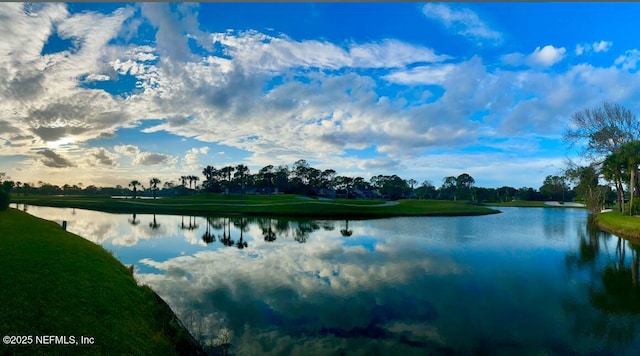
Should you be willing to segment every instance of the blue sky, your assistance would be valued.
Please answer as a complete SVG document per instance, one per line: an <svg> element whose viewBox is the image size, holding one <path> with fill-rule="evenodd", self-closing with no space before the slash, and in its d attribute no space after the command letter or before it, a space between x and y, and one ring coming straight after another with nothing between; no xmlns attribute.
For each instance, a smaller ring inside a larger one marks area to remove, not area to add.
<svg viewBox="0 0 640 356"><path fill-rule="evenodd" d="M540 187L545 176L561 172L568 158L578 159L560 140L572 114L611 101L638 112L640 43L636 18L640 5L632 3L99 3L1 3L0 16L0 170L16 181L109 186L153 178L177 182L180 175L201 175L202 167L246 164L254 172L266 165L290 165L302 158L318 169L334 168L340 175L368 177L379 174L393 174L440 186L443 177L467 172L475 178L477 187Z"/></svg>

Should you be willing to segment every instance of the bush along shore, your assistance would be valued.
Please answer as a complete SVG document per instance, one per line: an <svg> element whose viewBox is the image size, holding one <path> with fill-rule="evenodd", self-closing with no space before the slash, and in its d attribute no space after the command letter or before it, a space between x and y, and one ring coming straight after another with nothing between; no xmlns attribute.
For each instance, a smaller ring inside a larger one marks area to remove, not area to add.
<svg viewBox="0 0 640 356"><path fill-rule="evenodd" d="M106 355L199 355L204 353L200 346L183 326L165 302L147 286L138 286L130 270L103 248L79 236L66 232L56 223L37 218L15 209L0 211L0 270L4 273L0 279L0 333L3 337L3 342L0 346L0 354L23 355L65 354Z"/></svg>

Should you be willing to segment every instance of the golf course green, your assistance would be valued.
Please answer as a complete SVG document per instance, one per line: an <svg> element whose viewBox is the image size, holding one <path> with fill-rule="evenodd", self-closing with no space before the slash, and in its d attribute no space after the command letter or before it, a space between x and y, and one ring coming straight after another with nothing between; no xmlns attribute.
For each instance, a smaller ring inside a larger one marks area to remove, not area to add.
<svg viewBox="0 0 640 356"><path fill-rule="evenodd" d="M392 201L374 200L318 199L294 195L283 195L265 196L257 195L228 197L222 194L200 194L195 196L157 199L118 199L107 197L65 196L39 196L13 197L13 203L55 207L70 207L117 213L193 214L198 215L220 215L231 214L302 217L333 218L377 218L399 216L458 216L481 215L499 213L499 210L458 201L432 200L406 200Z"/></svg>

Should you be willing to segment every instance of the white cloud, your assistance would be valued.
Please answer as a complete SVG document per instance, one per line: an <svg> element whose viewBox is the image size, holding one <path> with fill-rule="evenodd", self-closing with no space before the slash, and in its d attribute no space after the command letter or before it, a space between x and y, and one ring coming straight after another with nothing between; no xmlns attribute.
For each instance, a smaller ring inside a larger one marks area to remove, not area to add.
<svg viewBox="0 0 640 356"><path fill-rule="evenodd" d="M478 15L470 9L466 8L455 7L448 4L427 3L421 10L426 17L441 23L447 28L454 31L458 34L476 40L487 40L497 44L501 43L503 39L501 33L490 28L490 26L480 19Z"/></svg>
<svg viewBox="0 0 640 356"><path fill-rule="evenodd" d="M351 43L345 49L332 43L315 40L295 41L285 36L277 37L270 36L256 31L235 32L230 31L226 33L217 33L211 35L213 43L218 43L223 46L225 53L233 58L233 62L240 63L243 67L255 70L278 71L293 67L339 69L347 67L366 68L396 68L419 62L438 62L448 59L448 56L436 54L433 50L425 47L414 45L394 39L386 39L379 42L366 43L362 44Z"/></svg>
<svg viewBox="0 0 640 356"><path fill-rule="evenodd" d="M67 158L53 151L54 150L44 149L44 150L37 152L37 154L43 156L38 159L41 163L50 168L65 168L76 167L77 165L73 162Z"/></svg>
<svg viewBox="0 0 640 356"><path fill-rule="evenodd" d="M384 76L383 78L391 82L407 85L432 84L442 85L446 80L448 75L457 68L458 64L440 64L442 65L426 66L421 66L413 68L409 70L404 70L396 71Z"/></svg>
<svg viewBox="0 0 640 356"><path fill-rule="evenodd" d="M205 146L203 147L190 149L185 155L183 160L185 164L190 165L195 165L200 162L199 161L199 155L205 155L209 152L209 147Z"/></svg>
<svg viewBox="0 0 640 356"><path fill-rule="evenodd" d="M124 155L131 156L133 157L132 164L137 165L148 166L164 164L172 164L177 161L177 157L170 155L158 153L141 151L137 146L133 145L118 145L114 147L114 151Z"/></svg>
<svg viewBox="0 0 640 356"><path fill-rule="evenodd" d="M112 79L109 76L101 74L91 74L87 76L85 80L88 82L99 81L106 81Z"/></svg>
<svg viewBox="0 0 640 356"><path fill-rule="evenodd" d="M544 67L549 67L561 61L564 57L566 51L565 47L557 48L551 45L547 45L542 48L537 47L532 54L528 56L527 61L530 65L540 65Z"/></svg>
<svg viewBox="0 0 640 356"><path fill-rule="evenodd" d="M588 54L594 52L596 53L607 52L609 51L613 44L611 41L607 41L601 40L603 41L597 41L590 44L588 43L583 43L576 45L575 51L576 55L580 56L584 54Z"/></svg>
<svg viewBox="0 0 640 356"><path fill-rule="evenodd" d="M197 18L199 4L189 3L178 4L160 3L141 3L142 15L157 29L156 36L156 45L160 53L165 57L180 61L197 60L197 57L192 54L188 44L188 39L193 38L202 46L206 48L211 47L206 41L206 35L200 30ZM138 59L149 60L147 56Z"/></svg>
<svg viewBox="0 0 640 356"><path fill-rule="evenodd" d="M134 155L134 156L140 153L140 149L136 146L132 145L116 145L118 146L114 146L114 150L122 154L129 155Z"/></svg>
<svg viewBox="0 0 640 356"><path fill-rule="evenodd" d="M86 155L90 157L87 158L87 163L91 166L101 165L104 166L116 166L117 164L116 160L119 156L111 152L105 148L102 147L98 148L91 148L86 151Z"/></svg>
<svg viewBox="0 0 640 356"><path fill-rule="evenodd" d="M597 42L594 42L592 46L593 46L594 53L595 52L597 53L602 52L606 52L612 47L613 43L609 41L601 41Z"/></svg>
<svg viewBox="0 0 640 356"><path fill-rule="evenodd" d="M640 59L640 51L636 49L632 49L627 51L622 55L618 57L614 60L615 65L620 66L622 70L634 70L637 68L637 64Z"/></svg>
<svg viewBox="0 0 640 356"><path fill-rule="evenodd" d="M132 163L135 165L150 166L166 164L171 164L176 162L177 158L174 156L159 153L147 152L140 152L134 159Z"/></svg>
<svg viewBox="0 0 640 356"><path fill-rule="evenodd" d="M530 55L524 55L520 53L512 53L504 55L501 58L502 62L509 65L514 66L526 65L531 67L540 68L545 68L550 67L560 62L565 56L567 50L563 47L557 48L552 45L547 45L543 47L538 46Z"/></svg>

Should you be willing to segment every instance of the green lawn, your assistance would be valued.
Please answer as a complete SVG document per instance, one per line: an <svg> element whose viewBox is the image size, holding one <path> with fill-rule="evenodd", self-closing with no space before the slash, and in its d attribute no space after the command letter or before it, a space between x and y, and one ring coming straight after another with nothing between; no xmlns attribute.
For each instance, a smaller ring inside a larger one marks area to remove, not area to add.
<svg viewBox="0 0 640 356"><path fill-rule="evenodd" d="M640 217L636 216L623 215L618 211L612 211L614 212L601 213L596 216L596 222L601 228L612 233L628 238L634 239L636 241L640 241Z"/></svg>
<svg viewBox="0 0 640 356"><path fill-rule="evenodd" d="M548 207L550 206L544 204L544 202L540 201L510 201L508 202L493 203L489 203L485 204L488 206L505 207Z"/></svg>
<svg viewBox="0 0 640 356"><path fill-rule="evenodd" d="M14 197L13 201L33 205L80 208L120 213L205 214L234 214L301 217L336 218L369 218L399 216L467 215L480 215L500 212L486 207L472 205L464 202L433 200L402 200L390 203L380 200L348 200L344 199L326 200L314 199L290 195L264 196L233 196L229 198L220 194L201 195L153 200L147 199L115 199L95 197L58 197L40 196Z"/></svg>
<svg viewBox="0 0 640 356"><path fill-rule="evenodd" d="M182 328L178 327L171 310L147 287L138 286L127 268L101 247L81 237L64 231L55 223L40 219L14 209L0 211L0 272L0 335L5 336L32 336L32 344L37 341L36 336L73 336L79 344L81 336L92 337L94 345L0 345L0 354L66 354L109 355L167 355L181 353L193 346L189 343L190 337Z"/></svg>
<svg viewBox="0 0 640 356"><path fill-rule="evenodd" d="M517 200L515 201L504 202L496 203L487 203L486 206L505 207L533 207L554 208L562 208L566 207L561 205L559 206L548 205L543 201L533 201ZM565 206L568 208L575 208L577 207L571 206Z"/></svg>

